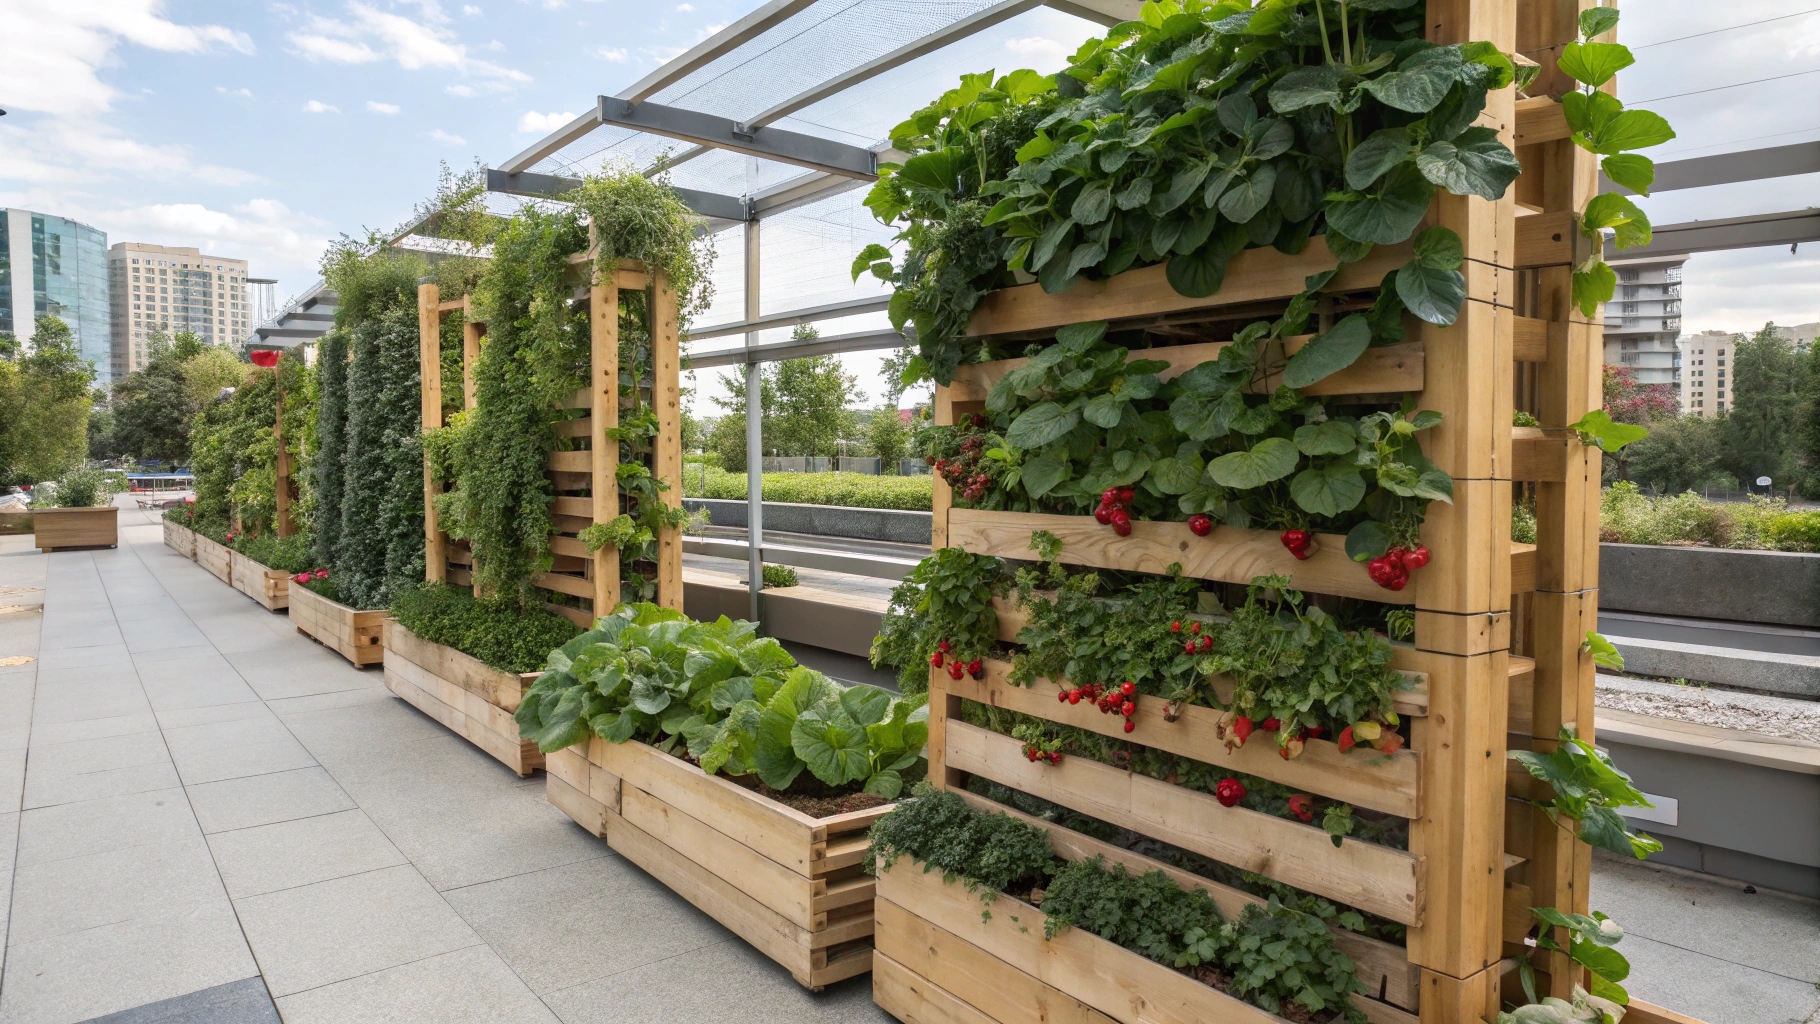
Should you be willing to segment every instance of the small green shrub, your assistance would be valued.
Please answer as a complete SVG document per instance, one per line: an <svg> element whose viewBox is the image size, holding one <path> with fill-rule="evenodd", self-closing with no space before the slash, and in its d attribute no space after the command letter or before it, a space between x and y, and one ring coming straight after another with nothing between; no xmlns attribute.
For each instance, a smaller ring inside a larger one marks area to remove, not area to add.
<svg viewBox="0 0 1820 1024"><path fill-rule="evenodd" d="M540 670L550 652L583 631L562 616L539 609L521 609L514 599L475 599L470 590L445 584L428 583L396 593L388 610L408 630L427 641L453 647L503 671L518 673Z"/></svg>
<svg viewBox="0 0 1820 1024"><path fill-rule="evenodd" d="M1820 511L1790 511L1774 517L1763 528L1763 538L1768 548L1781 551L1820 552Z"/></svg>
<svg viewBox="0 0 1820 1024"><path fill-rule="evenodd" d="M783 565L767 565L762 566L762 579L764 588L785 588L797 586L799 582L797 575L792 567Z"/></svg>
<svg viewBox="0 0 1820 1024"><path fill-rule="evenodd" d="M1513 502L1512 508L1511 537L1514 542L1529 544L1537 543L1537 522L1534 508L1524 501Z"/></svg>
<svg viewBox="0 0 1820 1024"><path fill-rule="evenodd" d="M1607 542L1658 545L1703 545L1728 548L1820 553L1820 510L1790 510L1784 499L1753 495L1746 503L1712 502L1691 491L1672 496L1652 497L1642 494L1632 482L1620 481L1603 492L1601 503L1601 539Z"/></svg>
<svg viewBox="0 0 1820 1024"><path fill-rule="evenodd" d="M963 879L986 900L1015 882L1046 879L1060 867L1044 830L1002 813L977 812L955 793L935 790L926 783L917 786L911 799L900 801L896 809L875 823L870 833L867 870L889 869L898 856L908 856L943 872L947 880Z"/></svg>
<svg viewBox="0 0 1820 1024"><path fill-rule="evenodd" d="M110 473L99 468L90 466L78 466L69 470L56 481L51 503L56 507L71 508L101 507L111 503L112 494L123 489L118 473Z"/></svg>
<svg viewBox="0 0 1820 1024"><path fill-rule="evenodd" d="M898 477L836 472L821 473L768 473L763 475L763 501L861 508L924 511L932 509L933 476ZM743 473L732 473L710 466L704 470L692 467L684 471L684 494L688 497L741 500L747 497L747 476Z"/></svg>
<svg viewBox="0 0 1820 1024"><path fill-rule="evenodd" d="M313 538L303 533L281 538L269 533L237 536L232 546L235 550L267 568L295 574L318 567Z"/></svg>

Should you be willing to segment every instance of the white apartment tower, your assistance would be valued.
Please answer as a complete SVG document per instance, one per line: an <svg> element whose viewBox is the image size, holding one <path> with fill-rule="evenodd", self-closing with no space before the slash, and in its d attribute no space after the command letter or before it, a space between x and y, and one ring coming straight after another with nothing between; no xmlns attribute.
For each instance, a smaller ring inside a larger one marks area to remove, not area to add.
<svg viewBox="0 0 1820 1024"><path fill-rule="evenodd" d="M179 331L191 331L210 344L229 344L245 336L251 326L246 260L200 254L199 249L125 242L112 245L107 252L112 316L112 356L116 378L144 366L149 358L149 338L158 331L170 336Z"/></svg>
<svg viewBox="0 0 1820 1024"><path fill-rule="evenodd" d="M1730 407L1728 380L1728 362L1740 336L1725 331L1709 330L1681 338L1679 343L1682 368L1679 392L1682 415L1708 417L1725 413Z"/></svg>
<svg viewBox="0 0 1820 1024"><path fill-rule="evenodd" d="M1682 271L1687 255L1675 255L1609 261L1618 278L1614 298L1605 305L1603 338L1605 363L1631 366L1639 384L1680 384L1683 378L1680 348L1677 343L1680 335Z"/></svg>

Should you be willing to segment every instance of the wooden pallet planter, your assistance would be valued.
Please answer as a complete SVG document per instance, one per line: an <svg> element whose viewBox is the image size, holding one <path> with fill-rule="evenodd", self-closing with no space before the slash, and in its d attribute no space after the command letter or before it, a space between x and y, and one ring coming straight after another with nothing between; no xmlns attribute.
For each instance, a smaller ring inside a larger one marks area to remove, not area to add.
<svg viewBox="0 0 1820 1024"><path fill-rule="evenodd" d="M524 777L543 766L544 758L534 742L521 740L513 714L538 673L513 674L497 670L458 650L421 639L392 618L383 620L384 681L387 688Z"/></svg>
<svg viewBox="0 0 1820 1024"><path fill-rule="evenodd" d="M36 546L44 552L82 548L115 547L118 543L118 509L115 505L90 508L39 508L32 511L33 532Z"/></svg>
<svg viewBox="0 0 1820 1024"><path fill-rule="evenodd" d="M288 617L297 630L335 651L359 668L380 664L384 661L384 622L387 614L384 609L360 610L335 602L304 586L297 586L289 592Z"/></svg>
<svg viewBox="0 0 1820 1024"><path fill-rule="evenodd" d="M230 584L236 589L247 595L270 611L282 611L288 609L290 590L290 574L282 570L271 569L241 553L230 549Z"/></svg>
<svg viewBox="0 0 1820 1024"><path fill-rule="evenodd" d="M996 1021L1011 1024L1117 1021L1124 1024L1266 1024L1285 1020L1077 927L1061 929L1052 939L1044 937L1046 917L1037 907L1000 893L985 916L978 896L906 857L879 874L874 1000L901 1019L919 1024ZM1358 1001L1373 1024L1405 1024L1417 1018L1384 1002Z"/></svg>
<svg viewBox="0 0 1820 1024"><path fill-rule="evenodd" d="M802 985L813 990L867 972L872 966L874 880L862 868L869 827L893 805L817 819L640 742L613 744L597 739L546 756L548 800L613 848L785 968Z"/></svg>
<svg viewBox="0 0 1820 1024"><path fill-rule="evenodd" d="M192 560L196 559L196 533L192 530L169 520L163 520L163 540L165 545L177 553Z"/></svg>
<svg viewBox="0 0 1820 1024"><path fill-rule="evenodd" d="M194 536L195 560L199 565L225 583L232 585L232 549L197 532Z"/></svg>

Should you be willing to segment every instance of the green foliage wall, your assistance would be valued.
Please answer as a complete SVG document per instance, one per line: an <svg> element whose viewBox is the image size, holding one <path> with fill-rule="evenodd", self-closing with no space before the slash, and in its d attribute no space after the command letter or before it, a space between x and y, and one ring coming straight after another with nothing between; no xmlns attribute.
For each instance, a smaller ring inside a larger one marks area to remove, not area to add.
<svg viewBox="0 0 1820 1024"><path fill-rule="evenodd" d="M370 307L372 318L352 328L352 361L348 367L340 520L334 563L344 593L357 608L384 607L394 591L423 578L423 529L418 330L415 304L394 300L389 305Z"/></svg>
<svg viewBox="0 0 1820 1024"><path fill-rule="evenodd" d="M278 375L282 374L285 394L285 446L291 456L293 480L298 486L293 512L301 527L308 528L314 504L309 470L316 413L314 371L304 366L298 353L287 353L275 371L243 365L244 378L231 395L203 406L192 420L189 440L191 467L196 479L196 523L201 531L218 535L232 527L237 514L243 531L250 534L268 533L275 523L277 442L275 429Z"/></svg>
<svg viewBox="0 0 1820 1024"><path fill-rule="evenodd" d="M347 432L348 347L346 334L338 329L320 339L317 365L319 398L316 432L318 445L314 467L314 489L316 494L317 512L314 534L316 555L319 565L334 565L340 545Z"/></svg>

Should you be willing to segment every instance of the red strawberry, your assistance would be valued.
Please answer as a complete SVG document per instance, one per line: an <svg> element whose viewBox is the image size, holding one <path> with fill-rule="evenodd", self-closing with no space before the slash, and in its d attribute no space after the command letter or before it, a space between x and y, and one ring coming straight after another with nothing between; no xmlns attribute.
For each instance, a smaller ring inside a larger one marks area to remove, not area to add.
<svg viewBox="0 0 1820 1024"><path fill-rule="evenodd" d="M1057 690L1057 696L1058 702L1066 703L1069 699L1069 691L1065 690Z"/></svg>
<svg viewBox="0 0 1820 1024"><path fill-rule="evenodd" d="M1253 731L1254 725L1252 719L1246 716L1240 715L1235 718L1232 724L1233 731L1241 745L1246 741Z"/></svg>
<svg viewBox="0 0 1820 1024"><path fill-rule="evenodd" d="M1223 806L1232 807L1238 804L1246 794L1245 786L1237 779L1228 777L1219 781L1216 786L1216 798Z"/></svg>
<svg viewBox="0 0 1820 1024"><path fill-rule="evenodd" d="M1324 733L1324 727L1316 725L1311 725L1302 730L1302 734L1305 738L1316 739L1320 738Z"/></svg>
<svg viewBox="0 0 1820 1024"><path fill-rule="evenodd" d="M312 574L306 572L295 575L291 577L292 582L303 584L310 582L313 578Z"/></svg>
<svg viewBox="0 0 1820 1024"><path fill-rule="evenodd" d="M1101 504L1095 511L1094 516L1097 522L1101 525L1110 525L1112 521L1112 517L1113 507Z"/></svg>
<svg viewBox="0 0 1820 1024"><path fill-rule="evenodd" d="M1392 591L1400 591L1404 589L1408 582L1408 576L1405 574L1393 577L1385 586Z"/></svg>
<svg viewBox="0 0 1820 1024"><path fill-rule="evenodd" d="M1189 518L1188 525L1190 529L1196 536L1205 537L1211 533L1214 525L1210 516L1203 514L1197 514Z"/></svg>
<svg viewBox="0 0 1820 1024"><path fill-rule="evenodd" d="M1126 697L1132 697L1136 691L1135 683L1131 681L1126 681L1121 684L1120 689L1121 694Z"/></svg>
<svg viewBox="0 0 1820 1024"><path fill-rule="evenodd" d="M1204 635L1200 637L1199 645L1199 649L1203 652L1210 650L1213 645L1212 637Z"/></svg>
<svg viewBox="0 0 1820 1024"><path fill-rule="evenodd" d="M1128 733L1135 731L1135 722L1127 718L1124 725L1124 731Z"/></svg>
<svg viewBox="0 0 1820 1024"><path fill-rule="evenodd" d="M1134 715L1137 707L1134 701L1126 700L1119 709L1125 717L1129 718Z"/></svg>
<svg viewBox="0 0 1820 1024"><path fill-rule="evenodd" d="M1135 490L1129 487L1117 488L1117 499L1121 504L1128 505L1135 499Z"/></svg>
<svg viewBox="0 0 1820 1024"><path fill-rule="evenodd" d="M1304 822L1311 822L1315 816L1311 797L1306 794L1297 793L1289 798L1288 805L1291 812L1299 819Z"/></svg>
<svg viewBox="0 0 1820 1024"><path fill-rule="evenodd" d="M1190 623L1190 633L1199 634L1202 630L1202 625L1198 620Z"/></svg>
<svg viewBox="0 0 1820 1024"><path fill-rule="evenodd" d="M1338 749L1342 752L1348 752L1356 743L1352 726L1348 724L1340 733L1337 738L1337 743Z"/></svg>
<svg viewBox="0 0 1820 1024"><path fill-rule="evenodd" d="M1055 752L1051 752L1047 755L1048 759L1052 765L1059 765L1062 758L1062 754L1059 751Z"/></svg>
<svg viewBox="0 0 1820 1024"><path fill-rule="evenodd" d="M1183 647L1184 653L1191 654L1195 653L1196 645L1192 639L1185 642Z"/></svg>
<svg viewBox="0 0 1820 1024"><path fill-rule="evenodd" d="M1381 733L1376 745L1381 752L1388 753L1394 753L1402 746L1402 738L1400 734L1387 728Z"/></svg>
<svg viewBox="0 0 1820 1024"><path fill-rule="evenodd" d="M952 649L950 643L946 640L940 640L937 645L939 650L944 653L949 653Z"/></svg>
<svg viewBox="0 0 1820 1024"><path fill-rule="evenodd" d="M1429 549L1424 546L1419 546L1412 551L1406 552L1402 558L1402 565L1409 570L1419 569L1426 565L1430 556Z"/></svg>
<svg viewBox="0 0 1820 1024"><path fill-rule="evenodd" d="M325 569L319 569L314 574L316 579L319 580L328 579L330 575L329 570Z"/></svg>
<svg viewBox="0 0 1820 1024"><path fill-rule="evenodd" d="M967 672L973 675L977 678L982 673L983 667L983 662L979 659L973 659L967 663L966 668Z"/></svg>
<svg viewBox="0 0 1820 1024"><path fill-rule="evenodd" d="M1130 535L1132 529L1129 514L1121 508L1113 511L1111 515L1111 524L1115 532L1121 537Z"/></svg>
<svg viewBox="0 0 1820 1024"><path fill-rule="evenodd" d="M1070 704L1079 704L1083 694L1083 690L1079 688L1075 688L1067 691L1066 698Z"/></svg>
<svg viewBox="0 0 1820 1024"><path fill-rule="evenodd" d="M1273 715L1264 719L1258 726L1266 732L1278 732L1281 727L1280 720Z"/></svg>
<svg viewBox="0 0 1820 1024"><path fill-rule="evenodd" d="M955 680L960 680L965 672L962 663L958 661L953 661L948 664L948 671L951 678Z"/></svg>
<svg viewBox="0 0 1820 1024"><path fill-rule="evenodd" d="M1101 501L1103 505L1111 506L1119 503L1119 493L1117 488L1108 488L1101 494Z"/></svg>
<svg viewBox="0 0 1820 1024"><path fill-rule="evenodd" d="M1172 633L1180 633L1182 628L1182 624L1179 620L1172 622L1171 627Z"/></svg>
<svg viewBox="0 0 1820 1024"><path fill-rule="evenodd" d="M944 656L939 650L930 656L929 662L931 666L939 668L943 666L944 662Z"/></svg>

